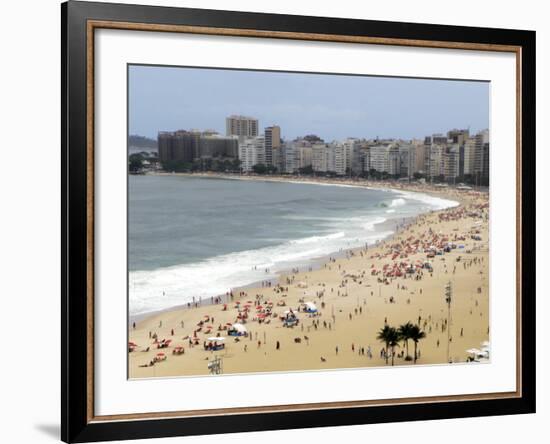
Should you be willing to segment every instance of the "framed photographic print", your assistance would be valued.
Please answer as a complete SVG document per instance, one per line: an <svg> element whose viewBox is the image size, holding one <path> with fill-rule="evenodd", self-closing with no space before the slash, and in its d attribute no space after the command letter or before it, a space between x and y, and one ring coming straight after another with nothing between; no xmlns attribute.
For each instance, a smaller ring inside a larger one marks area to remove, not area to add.
<svg viewBox="0 0 550 444"><path fill-rule="evenodd" d="M535 412L535 32L525 31L68 1L62 5L62 254L62 440L81 442Z"/></svg>

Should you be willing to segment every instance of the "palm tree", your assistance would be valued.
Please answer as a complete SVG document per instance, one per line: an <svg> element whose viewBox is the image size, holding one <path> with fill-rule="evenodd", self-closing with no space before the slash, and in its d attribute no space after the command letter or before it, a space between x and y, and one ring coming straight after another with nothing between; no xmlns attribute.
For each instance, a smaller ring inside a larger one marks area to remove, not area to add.
<svg viewBox="0 0 550 444"><path fill-rule="evenodd" d="M400 338L404 341L406 350L406 355L405 360L408 361L412 360L412 359L409 354L408 340L411 339L411 331L414 325L410 322L406 322L408 323L403 324L398 328L398 332L400 336Z"/></svg>
<svg viewBox="0 0 550 444"><path fill-rule="evenodd" d="M419 325L415 324L416 325L413 325L410 331L410 335L409 338L412 339L415 345L414 350L414 363L416 363L417 359L417 350L418 342L426 337L426 332L422 331Z"/></svg>
<svg viewBox="0 0 550 444"><path fill-rule="evenodd" d="M391 347L392 359L392 367L394 364L394 358L395 354L394 349L396 346L399 347L399 342L401 338L399 333L397 329L393 327L391 327L389 341L389 346Z"/></svg>
<svg viewBox="0 0 550 444"><path fill-rule="evenodd" d="M386 356L386 364L388 364L388 351L391 347L392 361L392 367L394 364L394 350L395 346L399 346L399 342L400 336L397 329L388 325L386 325L378 332L377 339L385 344Z"/></svg>
<svg viewBox="0 0 550 444"><path fill-rule="evenodd" d="M378 333L377 335L377 339L385 344L385 348L386 352L385 354L386 366L388 363L388 353L389 345L391 338L392 334L391 330L393 328L386 324Z"/></svg>

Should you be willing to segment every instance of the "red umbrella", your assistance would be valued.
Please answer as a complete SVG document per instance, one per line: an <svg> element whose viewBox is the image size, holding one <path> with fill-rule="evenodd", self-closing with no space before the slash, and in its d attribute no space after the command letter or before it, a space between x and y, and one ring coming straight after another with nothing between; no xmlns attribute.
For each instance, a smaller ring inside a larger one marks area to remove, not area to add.
<svg viewBox="0 0 550 444"><path fill-rule="evenodd" d="M156 354L158 355L156 356L163 356L166 354L161 352Z"/></svg>

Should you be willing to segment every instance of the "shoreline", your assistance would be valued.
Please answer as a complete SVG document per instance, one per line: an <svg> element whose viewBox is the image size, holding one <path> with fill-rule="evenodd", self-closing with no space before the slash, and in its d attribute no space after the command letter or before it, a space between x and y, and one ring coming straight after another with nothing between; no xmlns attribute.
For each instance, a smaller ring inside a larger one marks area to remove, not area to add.
<svg viewBox="0 0 550 444"><path fill-rule="evenodd" d="M310 177L304 180L294 176L273 176L267 177L254 175L250 176L235 176L222 173L212 173L147 173L147 175L158 176L176 176L228 180L236 180L306 184L328 186L342 186L368 189L381 191L396 192L402 191L426 194L430 197L443 198L439 196L431 196L424 188L423 191L413 188L372 187L368 181L361 180L365 183L349 183L346 179L334 181L330 178L324 178L318 181ZM237 292L255 287L263 282L276 281L283 276L292 272L292 268L300 269L306 267L311 270L319 269L332 258L338 258L359 250L363 247L357 246L355 247L342 247L339 251L334 251L315 257L306 258L294 267L286 268L276 271L274 276L266 277L266 279L256 280L228 289L228 292ZM444 199L451 203L456 204L440 209L435 209L412 216L406 217L393 216L389 215L384 221L376 225L386 226L390 229L391 233L378 239L373 246L377 246L380 242L386 242L397 236L404 226L409 224L420 216L443 211L449 208L457 208L464 204L459 200ZM130 327L135 322L140 322L163 313L192 308L193 302L188 302L156 310L135 314L128 313L127 322ZM223 294L217 294L201 300L200 306L214 305L214 300L224 298ZM436 194L442 194L441 190Z"/></svg>
<svg viewBox="0 0 550 444"><path fill-rule="evenodd" d="M319 256L306 259L294 268L298 270L306 267L312 271L320 269L333 258L338 259L345 256L351 252L359 251L363 247L354 247L350 248L342 248L341 250L332 252ZM162 309L132 315L128 314L128 326L131 326L133 322L140 322L159 315L163 313L168 313L174 311L192 309L193 307L189 307L188 303L184 303ZM269 277L262 280L257 280L229 289L230 292L237 292L261 286L263 282L275 282L285 275L292 274L292 268L286 268L275 272L275 276ZM404 225L412 221L417 217L426 213L421 213L415 217L399 218L390 218L378 225L389 225L396 226L391 222L399 219L404 221L397 230L378 240L372 247L375 247L378 243L388 241L402 230ZM209 297L201 300L200 306L205 306L216 305ZM222 294L218 294L210 297L221 299L226 296ZM433 210L436 211L444 211L442 210Z"/></svg>

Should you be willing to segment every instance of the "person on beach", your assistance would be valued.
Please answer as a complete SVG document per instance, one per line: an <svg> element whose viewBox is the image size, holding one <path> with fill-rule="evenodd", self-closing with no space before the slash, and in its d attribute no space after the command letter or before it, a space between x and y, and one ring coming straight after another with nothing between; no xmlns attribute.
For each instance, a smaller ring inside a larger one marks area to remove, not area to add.
<svg viewBox="0 0 550 444"><path fill-rule="evenodd" d="M280 342L278 341L276 341L276 350L279 350L280 348Z"/></svg>
<svg viewBox="0 0 550 444"><path fill-rule="evenodd" d="M336 355L338 355L338 353L339 349L337 345L335 348Z"/></svg>

